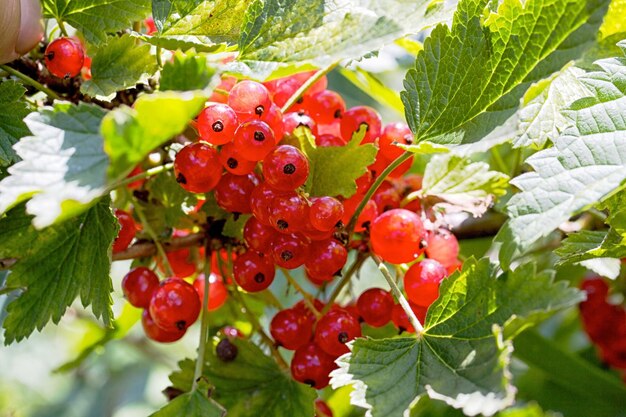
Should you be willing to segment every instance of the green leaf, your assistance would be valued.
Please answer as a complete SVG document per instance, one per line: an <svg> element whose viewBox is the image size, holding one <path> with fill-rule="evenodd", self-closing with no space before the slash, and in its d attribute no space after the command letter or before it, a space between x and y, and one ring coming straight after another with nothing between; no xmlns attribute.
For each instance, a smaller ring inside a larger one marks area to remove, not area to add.
<svg viewBox="0 0 626 417"><path fill-rule="evenodd" d="M166 35L194 35L207 37L214 43L225 43L236 44L239 37L246 10L253 0L223 0L201 1L174 0L164 1L160 0L155 18L155 23L162 26L160 33Z"/></svg>
<svg viewBox="0 0 626 417"><path fill-rule="evenodd" d="M420 192L421 198L426 200L429 205L442 208L447 212L467 211L475 216L480 216L493 204L495 197L505 195L509 177L501 172L489 170L489 165L483 162L473 162L461 157L449 154L432 156L425 169L422 188Z"/></svg>
<svg viewBox="0 0 626 417"><path fill-rule="evenodd" d="M535 79L539 63L549 56L552 60L540 72L549 74L564 64L562 56L550 56L576 30L584 27L586 21L607 3L603 1L559 0L532 0L525 2L506 0L499 3L496 11L487 8L487 0L464 0L459 4L451 29L442 25L437 27L425 42L423 51L418 54L414 68L408 72L404 82L405 90L400 94L405 105L406 118L418 141L427 139L440 144L458 144L478 140L513 114L518 105L518 96L528 87L519 84L528 78ZM517 90L506 100L502 101L517 85ZM470 123L480 116L487 117L479 122ZM482 135L477 134L471 130L478 130ZM574 39L580 44L582 39ZM551 68L556 63L561 65Z"/></svg>
<svg viewBox="0 0 626 417"><path fill-rule="evenodd" d="M352 384L355 390L351 396L353 404L369 408L372 416L402 417L415 401L425 394L431 398L441 400L471 416L478 414L491 415L513 403L514 390L510 384L508 366L511 350L510 342L502 340L501 328L508 337L512 337L525 327L545 318L554 311L571 306L582 299L580 292L563 282L554 283L550 273L537 273L532 264L527 264L515 271L495 278L497 267L485 259L478 261L470 259L464 263L463 270L445 279L441 284L439 297L429 309L426 319L424 333L419 337L402 337L382 340L356 339L351 352L339 358L340 368L331 374L333 387Z"/></svg>
<svg viewBox="0 0 626 417"><path fill-rule="evenodd" d="M309 62L319 66L325 66L342 59L356 59L410 33L415 33L436 23L447 20L450 16L451 8L444 9L443 3L426 0L415 1L403 0L387 0L383 2L364 0L337 3L329 0L255 0L248 9L239 42L240 59L246 62L286 63L295 62Z"/></svg>
<svg viewBox="0 0 626 417"><path fill-rule="evenodd" d="M69 23L83 33L87 41L96 44L104 43L106 39L106 34L130 28L133 22L142 20L150 14L150 0L42 0L45 17L51 17Z"/></svg>
<svg viewBox="0 0 626 417"><path fill-rule="evenodd" d="M176 181L174 174L170 171L166 171L149 180L146 185L146 190L149 192L148 197L150 204L146 205L146 210L162 212L162 217L165 225L169 228L176 228L180 219L187 215L185 209L192 209L197 203L197 199L195 195L182 188ZM151 218L151 213L146 213L147 217Z"/></svg>
<svg viewBox="0 0 626 417"><path fill-rule="evenodd" d="M294 381L289 375L280 368L272 358L268 357L256 346L249 341L237 338L231 341L237 348L237 356L233 361L224 362L217 358L215 351L216 339L207 349L205 366L203 376L215 386L212 397L226 408L229 417L246 417L261 416L284 417L311 417L313 413L313 403L316 397L315 391L309 387ZM184 391L190 391L193 378L195 361L187 359L179 363L181 370L171 375L170 379L175 387Z"/></svg>
<svg viewBox="0 0 626 417"><path fill-rule="evenodd" d="M227 411L212 399L201 393L199 389L192 392L185 393L177 397L160 410L149 417L224 417Z"/></svg>
<svg viewBox="0 0 626 417"><path fill-rule="evenodd" d="M176 52L173 57L173 61L166 63L161 72L160 84L159 88L163 91L170 90L185 91L205 89L209 84L214 73L214 69L208 66L206 57L194 53L184 54L180 52Z"/></svg>
<svg viewBox="0 0 626 417"><path fill-rule="evenodd" d="M145 83L148 77L153 75L157 69L156 58L150 54L150 45L135 45L136 40L127 34L122 36L109 38L106 44L97 49L93 56L91 70L92 78L81 85L81 92L90 96L108 100L113 98L115 92L131 87L139 83Z"/></svg>
<svg viewBox="0 0 626 417"><path fill-rule="evenodd" d="M19 139L30 134L30 132L23 120L29 113L26 103L20 100L27 90L17 82L8 80L0 83L0 166L7 166L20 160L12 147Z"/></svg>
<svg viewBox="0 0 626 417"><path fill-rule="evenodd" d="M624 21L624 17L626 14L626 0L612 0L600 30L601 36L605 39L613 35L620 33L626 33L626 21Z"/></svg>
<svg viewBox="0 0 626 417"><path fill-rule="evenodd" d="M339 147L313 147L314 139L310 132L307 128L301 127L294 132L295 136L305 145L301 147L308 157L310 170L308 179L304 188L313 196L336 196L341 195L347 198L353 195L356 191L356 179L366 173L367 167L374 162L377 150L373 144L359 145L365 134L365 128L361 128L346 145Z"/></svg>
<svg viewBox="0 0 626 417"><path fill-rule="evenodd" d="M26 208L28 213L34 215L33 224L38 228L43 228L61 220L69 218L87 209L94 199L102 195L106 185L107 156L103 151L103 141L99 131L105 111L99 107L83 103L76 106L66 102L57 102L54 107L45 107L28 115L24 120L33 135L24 138L14 145L15 152L23 159L7 170L11 175L0 181L0 213L30 198Z"/></svg>
<svg viewBox="0 0 626 417"><path fill-rule="evenodd" d="M384 104L401 115L404 115L404 106L400 98L399 93L386 86L372 74L362 69L358 68L352 70L345 68L340 68L339 70L342 76L344 77L361 90L378 102Z"/></svg>
<svg viewBox="0 0 626 417"><path fill-rule="evenodd" d="M161 145L185 129L189 121L201 111L207 98L206 93L198 91L180 93L170 92L161 92L143 95L137 99L132 108L125 106L119 108L109 113L102 122L101 132L104 137L104 150L109 156L111 163L108 170L108 174L111 179L119 179L125 176L155 148Z"/></svg>
<svg viewBox="0 0 626 417"><path fill-rule="evenodd" d="M590 259L610 257L611 258L621 258L626 257L626 247L621 236L613 231L595 231L581 230L583 231L569 234L567 238L563 240L560 247L554 251L560 258L557 264L565 264L576 263Z"/></svg>
<svg viewBox="0 0 626 417"><path fill-rule="evenodd" d="M510 182L522 191L514 196L507 203L507 211L510 218L497 235L496 240L502 243L499 259L506 269L512 260L525 252L532 243L556 229L573 214L598 201L611 192L626 178L626 125L622 110L626 105L626 58L614 58L598 61L597 65L603 70L589 73L578 78L595 96L575 101L564 114L571 124L555 142L554 147L534 154L525 161L536 171L523 174Z"/></svg>
<svg viewBox="0 0 626 417"><path fill-rule="evenodd" d="M105 197L84 213L65 221L38 231L31 224L32 217L26 213L24 205L16 207L0 220L0 258L16 258L17 262L12 268L7 281L8 286L25 288L24 292L6 307L8 314L4 323L5 344L21 340L30 335L35 329L40 330L51 320L57 324L65 312L79 294L84 307L90 305L95 316L101 318L105 325L110 326L112 317L111 304L112 283L109 274L111 263L111 246L118 229L117 222L110 208L110 199Z"/></svg>

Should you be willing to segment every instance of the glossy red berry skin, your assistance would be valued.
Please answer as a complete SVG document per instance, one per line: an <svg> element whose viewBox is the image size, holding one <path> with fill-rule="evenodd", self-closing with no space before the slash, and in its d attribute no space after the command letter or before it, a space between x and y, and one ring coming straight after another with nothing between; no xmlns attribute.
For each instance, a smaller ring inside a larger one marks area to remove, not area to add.
<svg viewBox="0 0 626 417"><path fill-rule="evenodd" d="M303 219L308 218L308 206L304 198L295 193L289 193L275 196L271 203L269 219L274 228L281 233L289 234L300 231Z"/></svg>
<svg viewBox="0 0 626 417"><path fill-rule="evenodd" d="M394 302L390 293L379 288L370 288L361 294L357 301L357 308L360 316L368 325L375 327L381 327L387 324L391 319L391 315Z"/></svg>
<svg viewBox="0 0 626 417"><path fill-rule="evenodd" d="M266 183L276 190L283 191L291 191L303 185L307 180L309 173L309 163L307 157L299 150L295 147L290 145L280 145L268 154L263 161L263 175Z"/></svg>
<svg viewBox="0 0 626 417"><path fill-rule="evenodd" d="M346 142L339 136L331 134L320 134L316 136L316 145L319 147L338 147L346 145Z"/></svg>
<svg viewBox="0 0 626 417"><path fill-rule="evenodd" d="M260 120L268 124L272 130L274 134L275 143L278 144L282 139L284 135L283 115L280 108L276 104L272 103L268 111L266 111L263 115L259 120Z"/></svg>
<svg viewBox="0 0 626 417"><path fill-rule="evenodd" d="M446 268L456 263L459 253L459 245L455 236L448 229L439 229L433 232L429 232L426 239L427 245L425 251L428 258L436 260Z"/></svg>
<svg viewBox="0 0 626 417"><path fill-rule="evenodd" d="M120 225L120 229L116 238L113 244L113 253L117 253L126 250L136 235L137 227L131 215L127 212L116 208L115 213Z"/></svg>
<svg viewBox="0 0 626 417"><path fill-rule="evenodd" d="M197 125L199 134L202 139L214 145L223 145L233 140L235 131L238 126L238 119L236 113L230 106L220 103L211 103L202 110L198 117Z"/></svg>
<svg viewBox="0 0 626 417"><path fill-rule="evenodd" d="M275 264L280 267L287 269L294 269L304 264L309 254L309 240L298 234L277 234L277 235L272 243L272 256Z"/></svg>
<svg viewBox="0 0 626 417"><path fill-rule="evenodd" d="M370 228L370 240L374 253L381 257L385 261L396 264L410 262L416 259L421 254L420 244L421 240L425 237L425 233L422 221L417 214L403 209L393 209L382 214L373 221Z"/></svg>
<svg viewBox="0 0 626 417"><path fill-rule="evenodd" d="M255 216L251 216L246 222L243 232L243 237L245 242L250 249L267 254L271 254L272 246L272 242L277 238L278 234L272 226L262 224Z"/></svg>
<svg viewBox="0 0 626 417"><path fill-rule="evenodd" d="M212 273L209 278L208 311L213 311L218 309L225 304L228 297L228 293L223 281L222 277L216 274ZM203 302L205 285L204 278L204 274L200 274L194 281L193 285L197 292L201 302Z"/></svg>
<svg viewBox="0 0 626 417"><path fill-rule="evenodd" d="M184 278L190 276L196 272L196 266L193 259L191 252L189 248L184 248L173 251L167 252L166 255L169 263L173 271L175 276L179 278Z"/></svg>
<svg viewBox="0 0 626 417"><path fill-rule="evenodd" d="M413 326L410 322L406 313L402 307L398 304L394 304L392 310L391 319L394 325L398 328L400 332L406 331L410 333L415 333L415 330ZM424 325L427 312L427 307L419 306L414 304L409 301L411 309L421 324Z"/></svg>
<svg viewBox="0 0 626 417"><path fill-rule="evenodd" d="M341 123L341 132L342 136L347 142L351 140L353 134L358 131L361 125L362 124L366 125L366 133L364 138L361 143L373 143L380 136L382 127L381 118L377 111L370 107L366 106L357 106L351 108L344 113Z"/></svg>
<svg viewBox="0 0 626 417"><path fill-rule="evenodd" d="M378 206L373 200L369 200L364 207L357 219L354 230L356 232L362 232L368 229L373 221L379 214Z"/></svg>
<svg viewBox="0 0 626 417"><path fill-rule="evenodd" d="M252 250L250 250L240 256L233 262L233 272L235 280L240 287L249 292L259 292L269 287L274 279L275 273L275 269L274 265L269 257L258 253Z"/></svg>
<svg viewBox="0 0 626 417"><path fill-rule="evenodd" d="M315 400L315 413L316 411L315 417L333 417L333 413L332 411L326 402L319 398Z"/></svg>
<svg viewBox="0 0 626 417"><path fill-rule="evenodd" d="M250 200L251 209L254 216L264 225L271 225L270 215L272 214L272 210L271 206L275 197L285 194L272 189L266 182L262 182L254 189L251 195Z"/></svg>
<svg viewBox="0 0 626 417"><path fill-rule="evenodd" d="M321 279L326 279L335 275L341 271L347 260L347 250L340 242L335 239L329 239L322 241L315 241L311 243L311 249L309 258L305 264L308 273L313 277Z"/></svg>
<svg viewBox="0 0 626 417"><path fill-rule="evenodd" d="M163 329L156 325L156 324L150 315L149 310L145 309L142 314L142 326L147 337L157 342L162 343L169 343L174 342L181 339L186 333L186 329L178 330L180 329L175 329L171 331L167 331Z"/></svg>
<svg viewBox="0 0 626 417"><path fill-rule="evenodd" d="M229 172L235 175L246 175L254 171L257 162L247 160L240 155L235 144L231 142L221 147L219 154L219 159L223 167Z"/></svg>
<svg viewBox="0 0 626 417"><path fill-rule="evenodd" d="M230 90L234 87L237 82L237 78L233 76L226 75L222 75L220 82L217 86L212 94L209 98L209 102L217 102L227 104Z"/></svg>
<svg viewBox="0 0 626 417"><path fill-rule="evenodd" d="M339 94L330 90L325 90L315 94L311 98L311 103L309 106L311 116L320 124L329 124L341 119L346 110L345 102Z"/></svg>
<svg viewBox="0 0 626 417"><path fill-rule="evenodd" d="M308 343L295 351L290 367L292 376L297 381L306 384L316 389L322 389L327 386L330 380L328 375L332 370L336 368L333 357L329 355L314 343Z"/></svg>
<svg viewBox="0 0 626 417"><path fill-rule="evenodd" d="M259 183L258 178L252 173L242 176L226 173L221 178L214 191L217 204L224 209L232 213L240 213L244 214L251 213L250 198L252 192Z"/></svg>
<svg viewBox="0 0 626 417"><path fill-rule="evenodd" d="M318 133L317 124L310 116L304 113L292 112L284 114L283 119L284 133L287 135L292 134L295 129L302 126L309 128L313 135L317 136Z"/></svg>
<svg viewBox="0 0 626 417"><path fill-rule="evenodd" d="M341 309L334 309L329 312L318 321L315 331L315 341L325 352L334 357L337 357L350 351L346 343L362 335L359 321L351 314Z"/></svg>
<svg viewBox="0 0 626 417"><path fill-rule="evenodd" d="M408 126L405 123L397 122L395 123L391 123L385 126L379 139L379 151L388 160L392 161L399 157L404 151L403 149L397 146L393 143L408 145L412 143L412 133Z"/></svg>
<svg viewBox="0 0 626 417"><path fill-rule="evenodd" d="M228 105L242 118L253 116L260 117L268 110L271 104L270 96L268 90L264 85L254 81L244 80L235 85L230 91L228 99Z"/></svg>
<svg viewBox="0 0 626 417"><path fill-rule="evenodd" d="M338 200L332 197L326 196L314 198L312 204L309 210L309 221L314 228L321 231L329 231L338 226L344 214L344 208L342 203Z"/></svg>
<svg viewBox="0 0 626 417"><path fill-rule="evenodd" d="M313 329L312 324L300 311L292 309L286 309L278 312L273 318L270 324L270 333L278 345L290 350L295 350L308 343L312 338Z"/></svg>
<svg viewBox="0 0 626 417"><path fill-rule="evenodd" d="M217 185L221 178L222 168L217 152L211 147L205 143L197 142L186 146L176 155L174 163L174 170L177 182L186 190L195 193L204 193L210 191Z"/></svg>
<svg viewBox="0 0 626 417"><path fill-rule="evenodd" d="M253 120L241 124L236 130L234 138L234 142L239 153L242 157L250 161L260 161L274 148L275 144L274 134L271 128L265 122Z"/></svg>
<svg viewBox="0 0 626 417"><path fill-rule="evenodd" d="M74 77L80 74L84 61L84 51L80 42L70 38L57 38L48 45L45 51L44 57L46 66L49 72L55 76L61 78L70 77Z"/></svg>
<svg viewBox="0 0 626 417"><path fill-rule="evenodd" d="M376 191L371 199L376 203L380 213L390 210L400 208L401 196L396 188L388 181L384 181Z"/></svg>
<svg viewBox="0 0 626 417"><path fill-rule="evenodd" d="M157 275L151 270L145 267L138 267L129 271L122 280L122 289L125 297L132 306L145 309L149 307L150 301L154 293L159 286L159 280Z"/></svg>
<svg viewBox="0 0 626 417"><path fill-rule="evenodd" d="M404 277L404 288L410 301L417 305L428 307L436 300L439 294L439 287L440 283L447 275L447 270L437 261L430 259L425 259L420 262L413 265L408 269Z"/></svg>
<svg viewBox="0 0 626 417"><path fill-rule="evenodd" d="M201 303L196 290L192 285L181 279L168 279L160 283L159 287L155 292L151 300L149 308L150 314L156 325L165 330L171 332L178 330L185 330L195 322L201 310Z"/></svg>

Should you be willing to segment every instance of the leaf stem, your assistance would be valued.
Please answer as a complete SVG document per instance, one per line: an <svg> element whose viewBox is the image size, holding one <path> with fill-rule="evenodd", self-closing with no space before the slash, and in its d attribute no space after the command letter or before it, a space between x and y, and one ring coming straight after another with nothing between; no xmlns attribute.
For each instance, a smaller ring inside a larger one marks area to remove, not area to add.
<svg viewBox="0 0 626 417"><path fill-rule="evenodd" d="M8 287L4 287L0 288L0 296L3 295L7 294L14 291L20 290L24 290L27 288L21 287L14 287L6 286Z"/></svg>
<svg viewBox="0 0 626 417"><path fill-rule="evenodd" d="M64 22L59 18L56 19L60 30L64 37L69 37L68 33L64 25Z"/></svg>
<svg viewBox="0 0 626 417"><path fill-rule="evenodd" d="M197 388L199 379L200 379L203 373L205 352L208 341L209 319L208 301L209 299L211 267L211 249L209 243L205 244L204 277L204 292L202 305L200 337L198 351L198 357L196 363L193 380L192 391Z"/></svg>
<svg viewBox="0 0 626 417"><path fill-rule="evenodd" d="M139 180L151 177L172 169L174 165L173 163L169 163L151 168L138 174L131 177L124 178L123 180L118 181L111 185L105 190L105 194L106 194L120 187L125 186Z"/></svg>
<svg viewBox="0 0 626 417"><path fill-rule="evenodd" d="M303 300L306 305L318 319L322 316L316 308L314 304L314 298L311 294L304 290L296 280L291 275L289 271L284 268L280 268L283 274L286 278L290 285L291 285L303 296Z"/></svg>
<svg viewBox="0 0 626 417"><path fill-rule="evenodd" d="M378 266L378 268L387 281L390 287L392 292L407 315L409 320L415 329L418 339L424 331L424 329L422 325L411 308L408 302L400 290L394 279L386 266L378 256L374 254L372 257Z"/></svg>
<svg viewBox="0 0 626 417"><path fill-rule="evenodd" d="M490 149L490 151L495 162L498 167L499 170L504 173L508 173L510 171L507 167L503 159L498 150L494 147Z"/></svg>
<svg viewBox="0 0 626 417"><path fill-rule="evenodd" d="M64 99L52 90L46 87L34 79L7 65L0 65L0 69L1 69L23 81L24 83L29 85L46 94L50 99L60 100Z"/></svg>
<svg viewBox="0 0 626 417"><path fill-rule="evenodd" d="M370 187L359 204L356 210L352 216L346 228L348 235L348 239L351 236L359 216L367 203L374 193L390 173L414 154L410 152L406 151L396 159L386 168L381 173Z"/></svg>
<svg viewBox="0 0 626 417"><path fill-rule="evenodd" d="M159 69L163 68L161 53L162 52L162 48L161 46L157 46L156 49L156 61Z"/></svg>
<svg viewBox="0 0 626 417"><path fill-rule="evenodd" d="M336 61L319 70L306 81L289 99L284 105L281 109L281 113L286 113L296 102L312 85L338 65L338 61Z"/></svg>
<svg viewBox="0 0 626 417"><path fill-rule="evenodd" d="M349 282L354 274L358 271L368 256L360 252L359 252L355 260L341 279L334 289L321 312L321 316L327 313L341 292L344 288Z"/></svg>
<svg viewBox="0 0 626 417"><path fill-rule="evenodd" d="M134 207L137 214L144 229L148 234L153 241L156 247L158 255L159 255L162 261L163 266L168 277L173 277L174 273L172 268L167 257L164 249L156 234L150 225L140 204L135 204Z"/></svg>

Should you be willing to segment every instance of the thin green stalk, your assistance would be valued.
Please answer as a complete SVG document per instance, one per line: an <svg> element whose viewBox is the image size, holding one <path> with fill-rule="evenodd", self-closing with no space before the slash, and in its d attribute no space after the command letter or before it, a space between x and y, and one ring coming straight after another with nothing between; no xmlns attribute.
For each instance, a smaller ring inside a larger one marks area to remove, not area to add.
<svg viewBox="0 0 626 417"><path fill-rule="evenodd" d="M338 62L334 62L326 67L319 70L304 83L289 99L281 109L282 113L286 113L296 102L312 85L338 65Z"/></svg>
<svg viewBox="0 0 626 417"><path fill-rule="evenodd" d="M24 82L24 83L29 85L46 94L49 98L57 100L62 100L63 98L53 91L32 78L6 65L0 65L0 69L2 69L8 73L18 78Z"/></svg>
<svg viewBox="0 0 626 417"><path fill-rule="evenodd" d="M495 162L498 168L501 172L505 173L509 172L509 170L501 156L498 150L494 147L490 151Z"/></svg>
<svg viewBox="0 0 626 417"><path fill-rule="evenodd" d="M64 23L61 19L57 18L58 25L60 30L64 37L69 37L68 33L64 25Z"/></svg>
<svg viewBox="0 0 626 417"><path fill-rule="evenodd" d="M26 288L22 287L4 287L0 288L0 296L3 295L7 294L14 291L20 290L24 290Z"/></svg>
<svg viewBox="0 0 626 417"><path fill-rule="evenodd" d="M391 274L380 258L376 255L372 255L372 257L377 264L380 271L387 281L391 289L391 291L407 315L409 320L415 329L418 339L424 331L424 329L422 325L411 308L408 302L402 293Z"/></svg>
<svg viewBox="0 0 626 417"><path fill-rule="evenodd" d="M162 52L162 48L161 46L157 46L156 49L156 59L158 67L159 68L163 68L161 53Z"/></svg>
<svg viewBox="0 0 626 417"><path fill-rule="evenodd" d="M513 178L518 175L520 168L520 167L522 160L522 148L518 148L514 150L514 160L510 174L510 177Z"/></svg>
<svg viewBox="0 0 626 417"><path fill-rule="evenodd" d="M209 341L208 339L209 327L209 315L208 304L210 287L211 263L211 253L209 244L207 244L205 248L204 281L204 293L202 305L201 322L200 337L198 351L198 356L195 367L192 391L197 388L199 379L200 379L203 373L205 352L206 352L206 347Z"/></svg>
<svg viewBox="0 0 626 417"><path fill-rule="evenodd" d="M344 288L350 281L353 276L360 268L368 256L363 254L359 252L355 260L346 272L341 278L339 282L335 287L328 300L326 304L320 313L323 315L327 313L330 309L341 292Z"/></svg>
<svg viewBox="0 0 626 417"><path fill-rule="evenodd" d="M156 247L158 253L160 257L166 273L169 277L173 277L174 273L172 268L170 264L163 246L159 240L158 237L150 225L140 204L135 204L134 208L139 218L143 228L148 234L153 241Z"/></svg>
<svg viewBox="0 0 626 417"><path fill-rule="evenodd" d="M351 236L359 216L367 203L374 193L390 173L396 168L413 155L413 153L406 151L396 159L378 176L365 195L352 216L346 228L349 237Z"/></svg>
<svg viewBox="0 0 626 417"><path fill-rule="evenodd" d="M123 180L118 181L111 185L106 189L105 194L110 192L120 187L125 186L136 181L154 176L166 171L173 169L173 163L168 163L147 170L131 177L124 178Z"/></svg>
<svg viewBox="0 0 626 417"><path fill-rule="evenodd" d="M289 271L283 268L280 268L283 274L286 278L290 285L292 285L296 290L298 292L303 296L303 300L306 305L313 313L319 319L321 316L320 312L317 310L314 304L314 297L309 293L303 289L300 285L291 275Z"/></svg>

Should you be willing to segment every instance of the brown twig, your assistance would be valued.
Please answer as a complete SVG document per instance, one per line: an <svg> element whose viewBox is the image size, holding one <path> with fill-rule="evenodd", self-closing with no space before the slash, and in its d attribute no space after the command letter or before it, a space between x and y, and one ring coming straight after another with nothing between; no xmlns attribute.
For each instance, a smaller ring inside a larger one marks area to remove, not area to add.
<svg viewBox="0 0 626 417"><path fill-rule="evenodd" d="M157 255L157 246L152 242L140 242L134 244L124 251L113 254L113 261L124 260L146 257ZM199 246L205 241L205 233L196 233L185 236L179 238L175 238L167 242L163 242L163 249L168 252L188 247Z"/></svg>

